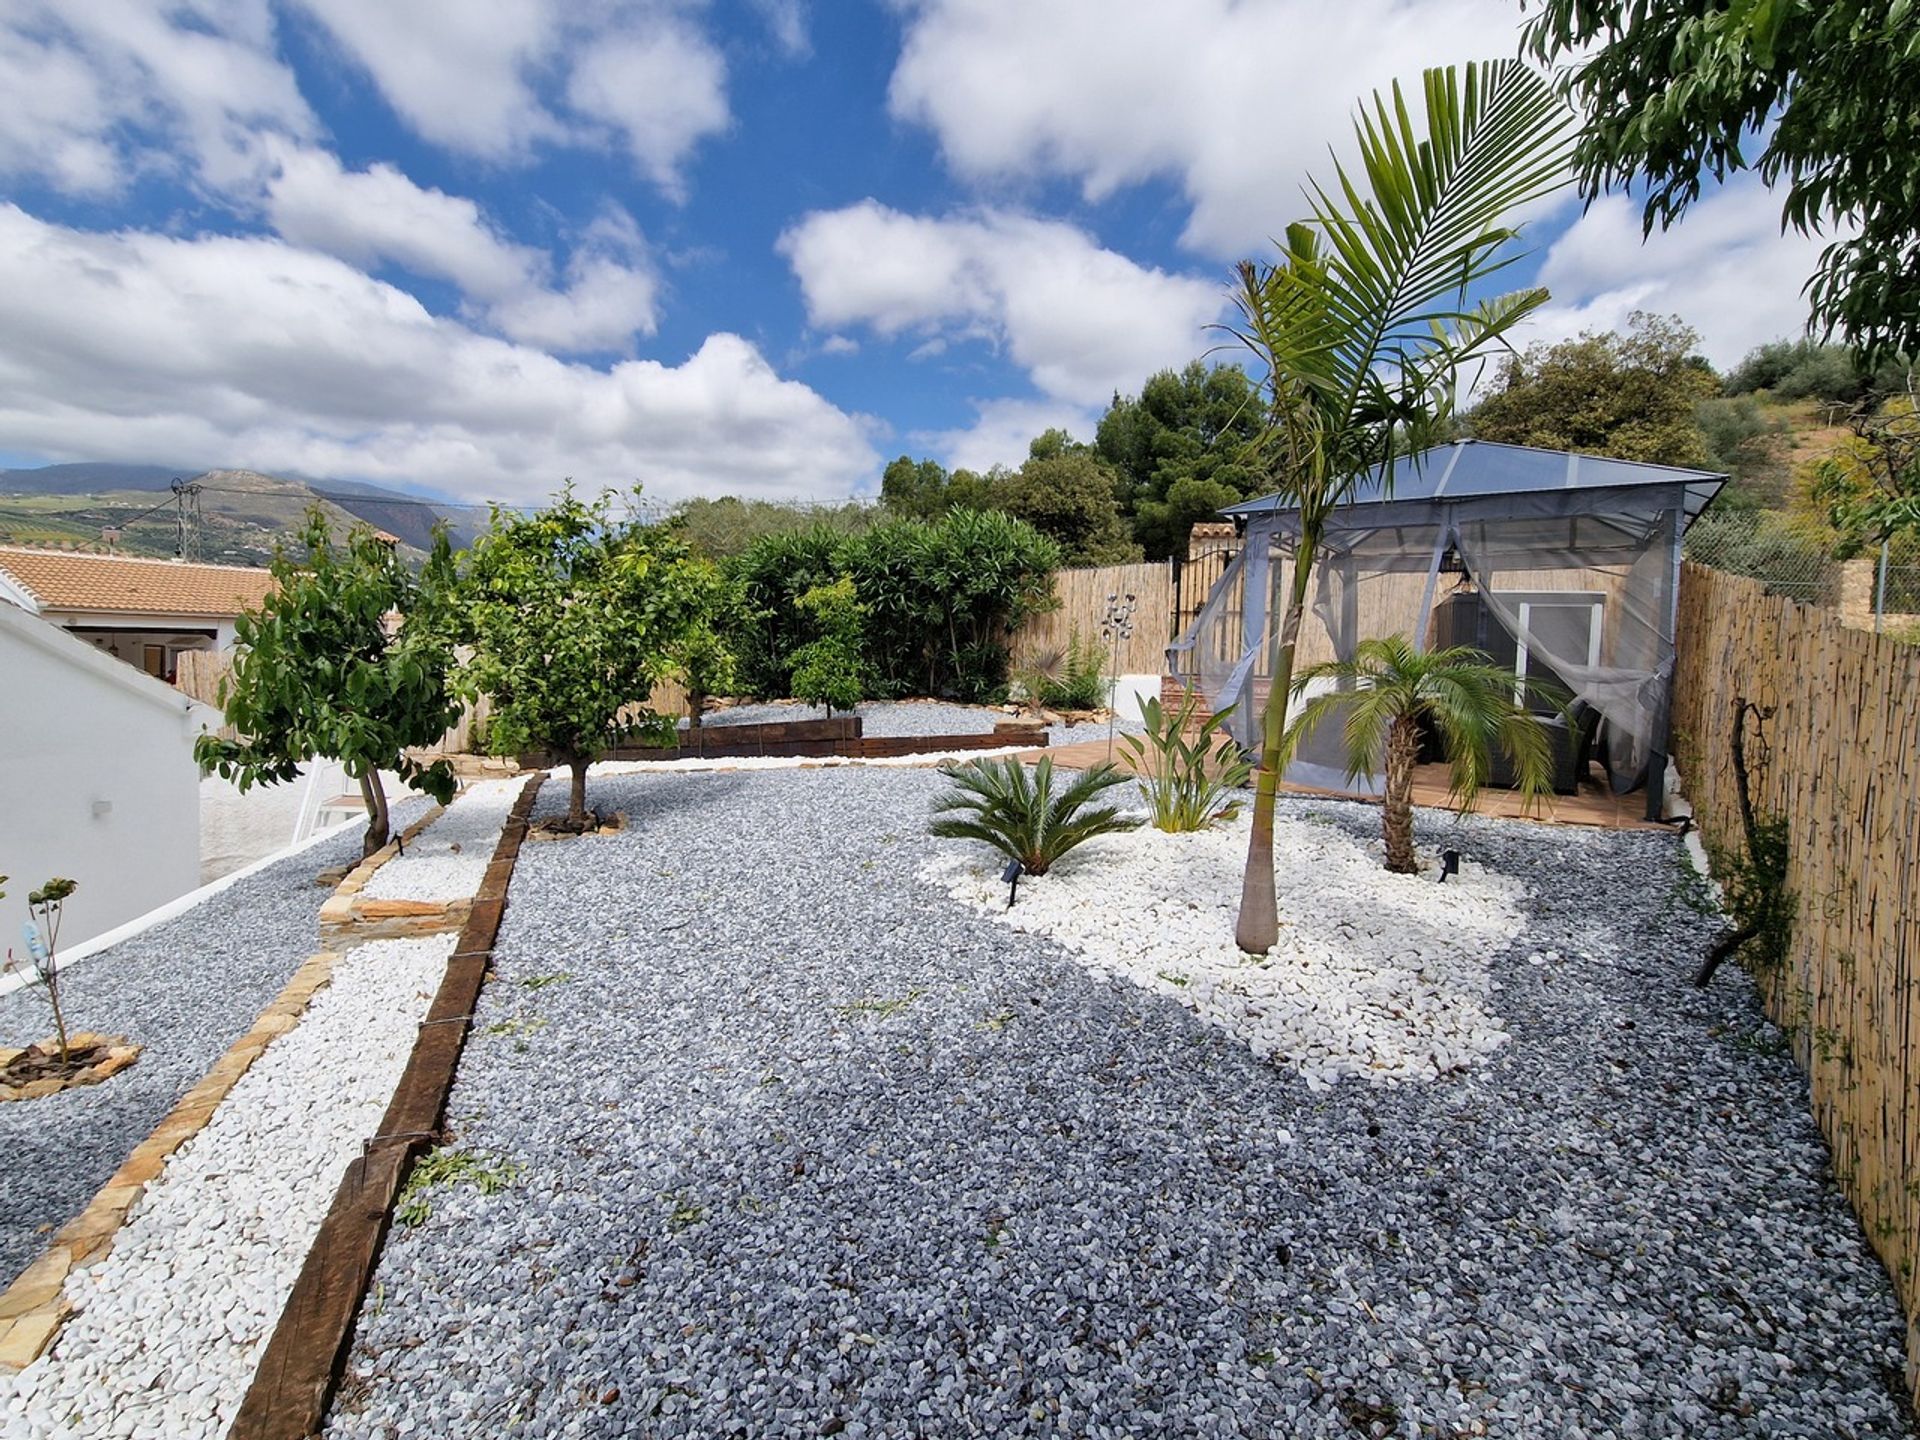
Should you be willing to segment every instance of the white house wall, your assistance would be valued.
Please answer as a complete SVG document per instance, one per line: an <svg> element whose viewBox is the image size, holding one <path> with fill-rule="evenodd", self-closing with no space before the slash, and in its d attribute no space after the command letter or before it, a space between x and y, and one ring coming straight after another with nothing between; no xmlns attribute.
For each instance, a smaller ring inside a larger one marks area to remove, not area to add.
<svg viewBox="0 0 1920 1440"><path fill-rule="evenodd" d="M201 712L171 691L62 633L37 634L24 627L52 628L8 608L0 616L0 857L0 874L11 876L0 904L0 947L21 951L26 892L51 876L70 876L80 887L68 905L61 940L75 943L123 923L199 885L198 772L190 752Z"/></svg>

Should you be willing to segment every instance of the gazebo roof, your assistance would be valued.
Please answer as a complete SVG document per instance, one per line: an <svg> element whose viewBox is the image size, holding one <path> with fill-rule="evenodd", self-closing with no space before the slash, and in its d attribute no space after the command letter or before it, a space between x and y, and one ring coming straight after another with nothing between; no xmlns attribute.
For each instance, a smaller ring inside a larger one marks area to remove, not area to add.
<svg viewBox="0 0 1920 1440"><path fill-rule="evenodd" d="M1502 443L1467 439L1433 447L1396 463L1390 496L1384 492L1378 467L1356 485L1351 506L1390 501L1396 503L1430 501L1436 503L1510 495L1587 490L1617 491L1641 487L1684 488L1684 522L1690 526L1729 479L1724 474ZM1227 507L1219 513L1237 521L1296 508L1275 494Z"/></svg>

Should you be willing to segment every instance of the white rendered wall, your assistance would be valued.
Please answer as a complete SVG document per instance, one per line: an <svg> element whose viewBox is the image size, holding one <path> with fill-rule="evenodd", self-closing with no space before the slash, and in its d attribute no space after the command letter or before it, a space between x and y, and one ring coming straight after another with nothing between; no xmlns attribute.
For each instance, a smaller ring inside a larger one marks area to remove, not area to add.
<svg viewBox="0 0 1920 1440"><path fill-rule="evenodd" d="M1161 695L1161 678L1160 674L1144 675L1129 675L1117 676L1110 691L1110 707L1121 720L1136 721L1141 718L1142 706L1147 699L1158 699Z"/></svg>
<svg viewBox="0 0 1920 1440"><path fill-rule="evenodd" d="M22 951L27 892L51 876L71 877L80 887L66 908L62 942L79 942L142 914L199 885L198 774L191 752L198 714L168 689L61 633L53 644L20 628L45 624L10 610L0 617L0 874L10 876L0 908L0 950Z"/></svg>

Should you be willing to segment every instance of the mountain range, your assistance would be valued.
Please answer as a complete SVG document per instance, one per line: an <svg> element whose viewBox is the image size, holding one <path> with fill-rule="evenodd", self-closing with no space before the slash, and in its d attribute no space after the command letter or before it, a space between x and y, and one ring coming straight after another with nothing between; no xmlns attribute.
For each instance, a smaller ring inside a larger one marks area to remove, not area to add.
<svg viewBox="0 0 1920 1440"><path fill-rule="evenodd" d="M445 524L455 547L463 546L486 524L487 509L346 481L313 481L232 468L192 474L161 465L87 462L0 470L0 543L50 543L114 549L136 555L173 556L181 549L184 516L187 554L203 561L245 565L267 563L276 544L296 530L308 508L318 505L342 529L358 520L395 535L409 552L429 547L434 525ZM198 487L197 493L178 500L171 491L176 480Z"/></svg>

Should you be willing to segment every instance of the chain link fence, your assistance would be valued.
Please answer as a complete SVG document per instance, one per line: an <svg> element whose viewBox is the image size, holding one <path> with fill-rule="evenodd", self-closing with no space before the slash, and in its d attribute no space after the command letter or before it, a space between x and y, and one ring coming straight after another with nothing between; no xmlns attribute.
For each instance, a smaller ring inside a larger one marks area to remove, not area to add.
<svg viewBox="0 0 1920 1440"><path fill-rule="evenodd" d="M1831 555L1832 537L1818 522L1781 512L1709 510L1697 520L1685 536L1686 557L1722 571L1758 579L1770 593L1786 596L1806 604L1833 607L1840 601L1841 565Z"/></svg>
<svg viewBox="0 0 1920 1440"><path fill-rule="evenodd" d="M1890 564L1886 572L1884 610L1888 615L1909 615L1920 614L1920 564Z"/></svg>

